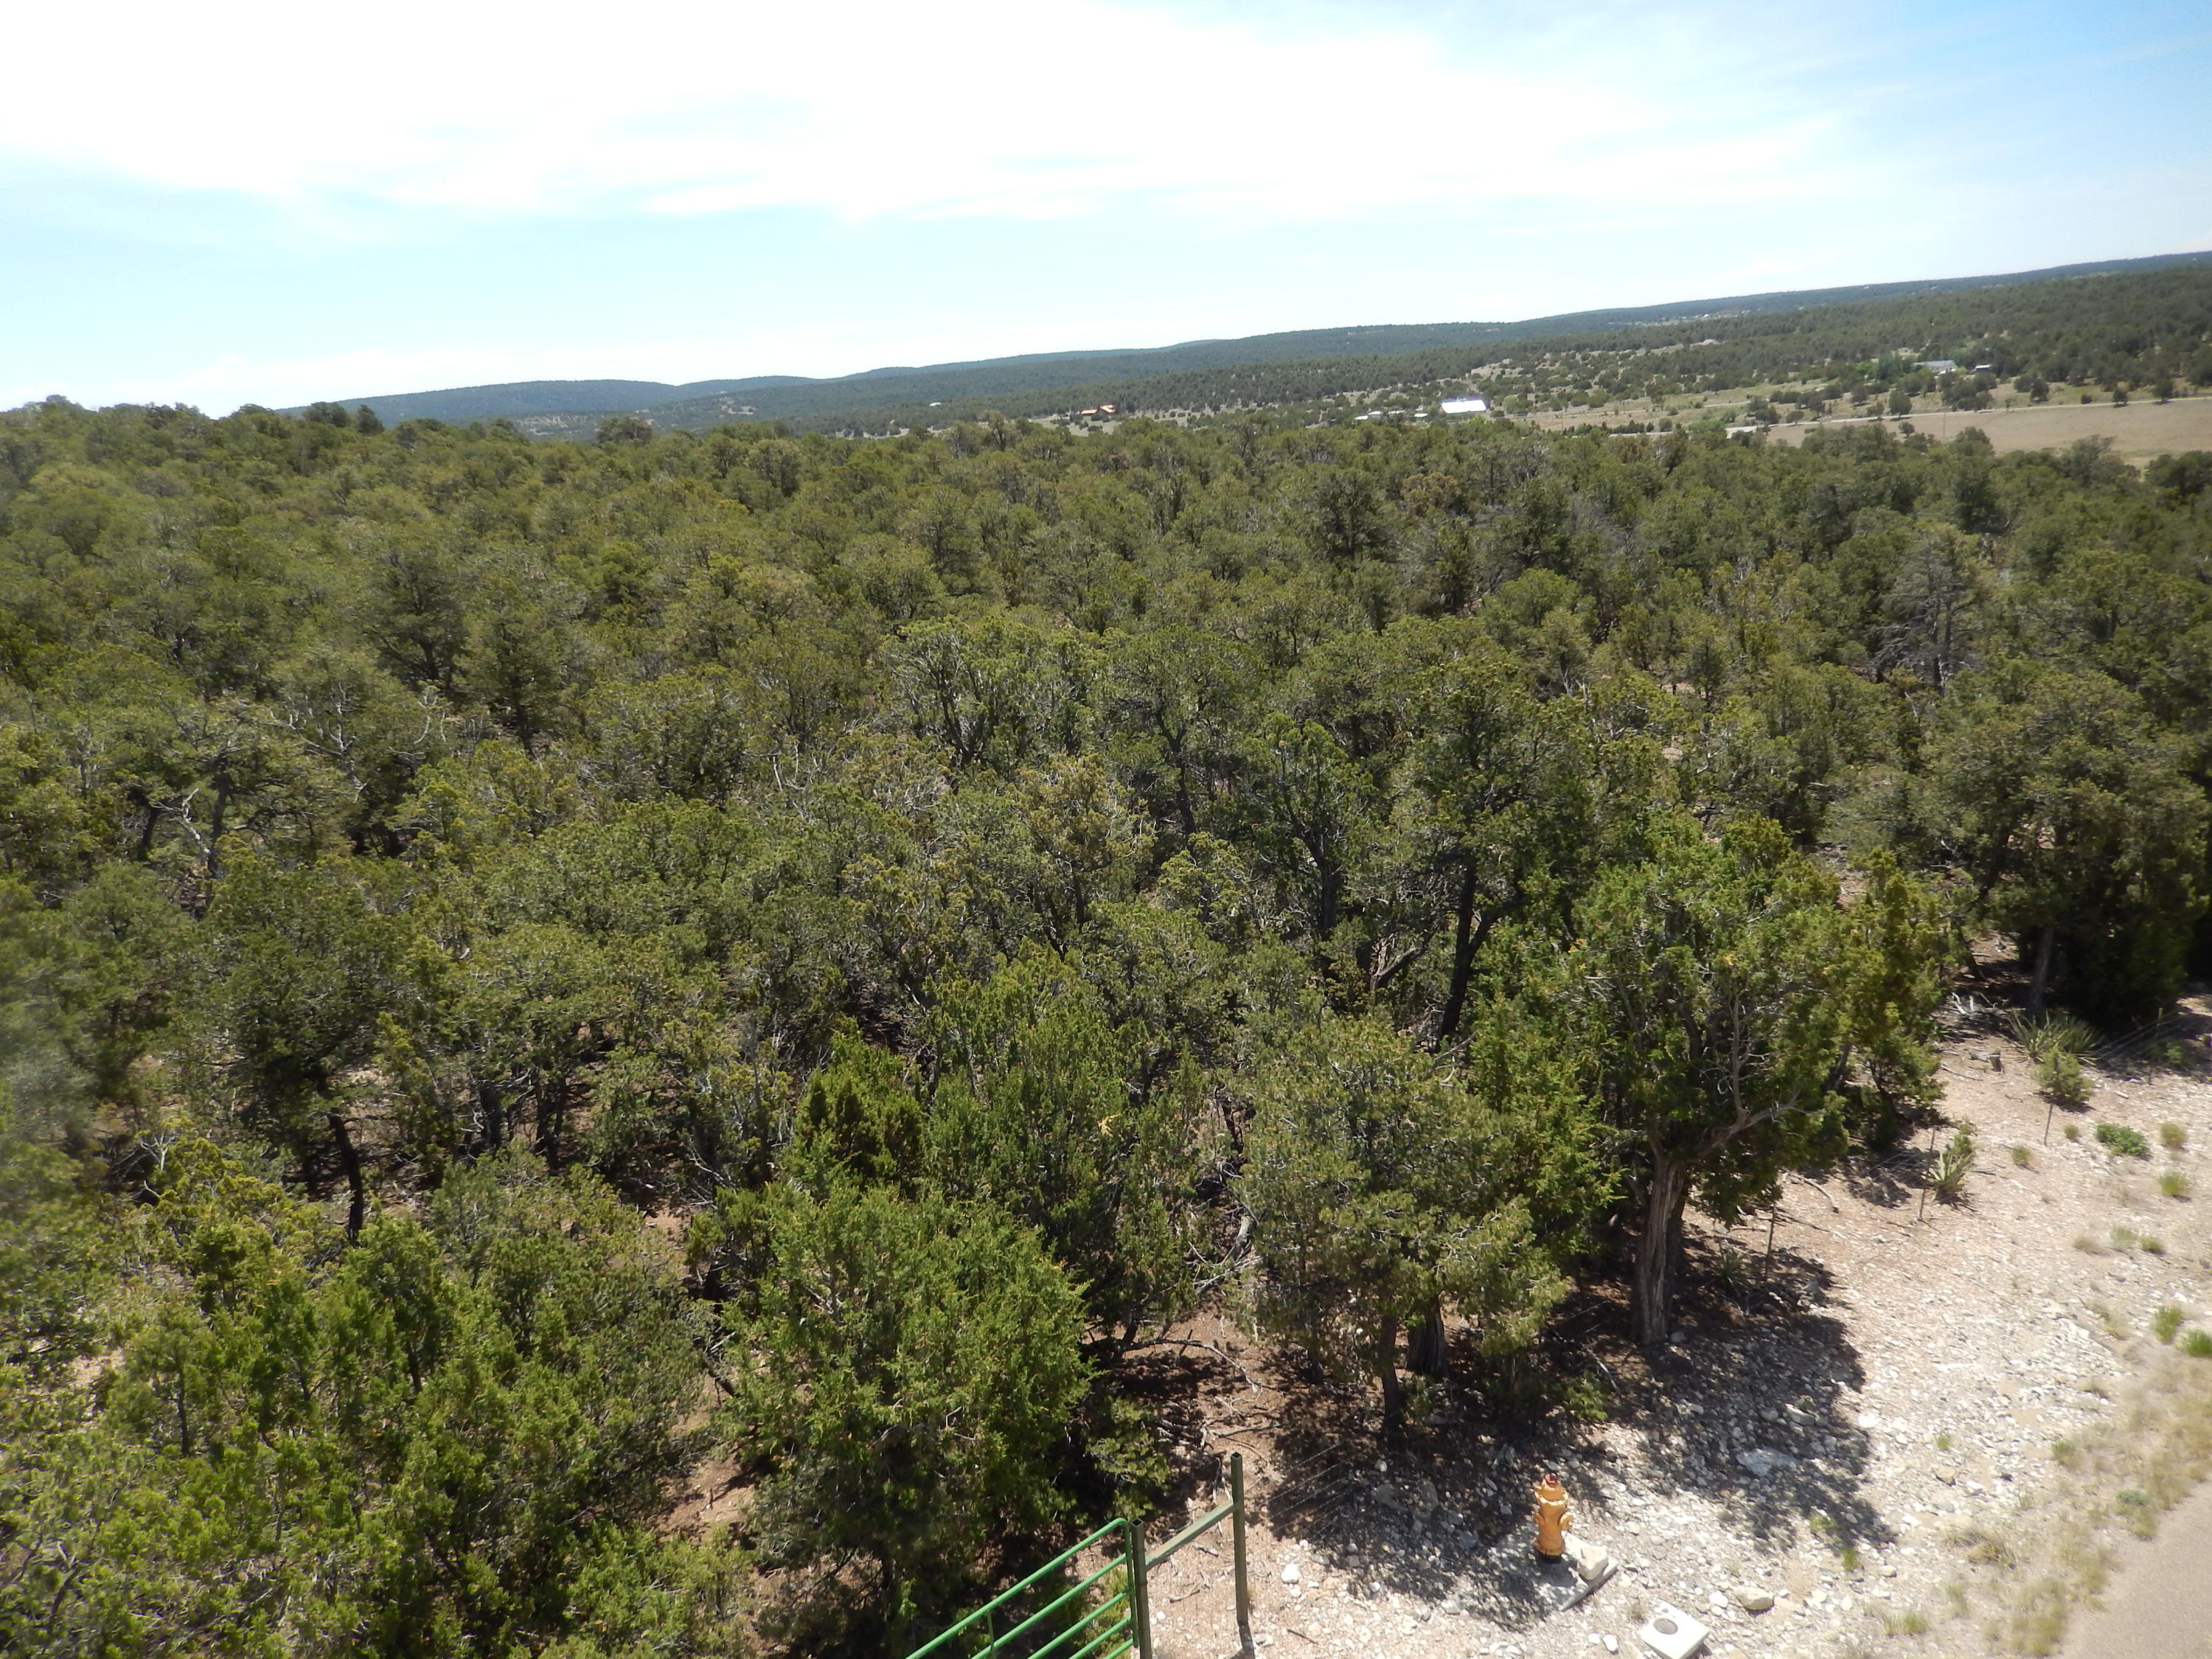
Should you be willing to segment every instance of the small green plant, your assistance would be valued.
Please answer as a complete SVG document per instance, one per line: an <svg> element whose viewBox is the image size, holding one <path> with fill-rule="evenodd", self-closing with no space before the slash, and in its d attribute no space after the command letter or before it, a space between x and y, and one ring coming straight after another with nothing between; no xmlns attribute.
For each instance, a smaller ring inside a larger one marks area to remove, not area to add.
<svg viewBox="0 0 2212 1659"><path fill-rule="evenodd" d="M2199 1329L2190 1331L2181 1340L2180 1346L2182 1352L2194 1358L2212 1359L2212 1333Z"/></svg>
<svg viewBox="0 0 2212 1659"><path fill-rule="evenodd" d="M2078 1141L2080 1138L2080 1127L2078 1124L2069 1122L2063 1126L2063 1133L2068 1141Z"/></svg>
<svg viewBox="0 0 2212 1659"><path fill-rule="evenodd" d="M1933 1190L1940 1199L1949 1203L1960 1201L1965 1194L1966 1178L1974 1170L1977 1147L1972 1125L1961 1123L1938 1159L1933 1180Z"/></svg>
<svg viewBox="0 0 2212 1659"><path fill-rule="evenodd" d="M2192 1189L2188 1177L2179 1171L2168 1170L2161 1174L2158 1185L2162 1194L2171 1199L2185 1200L2190 1196Z"/></svg>
<svg viewBox="0 0 2212 1659"><path fill-rule="evenodd" d="M1955 1577L1947 1581L1942 1587L1942 1592L1954 1618L1964 1617L1968 1610L1968 1592L1964 1581Z"/></svg>
<svg viewBox="0 0 2212 1659"><path fill-rule="evenodd" d="M1935 1441L1936 1448L1940 1451L1948 1452L1953 1447L1953 1438L1948 1431L1938 1432Z"/></svg>
<svg viewBox="0 0 2212 1659"><path fill-rule="evenodd" d="M2161 1145L2170 1152L2179 1152L2186 1146L2186 1132L2181 1124L2171 1121L2160 1123L2158 1133Z"/></svg>
<svg viewBox="0 0 2212 1659"><path fill-rule="evenodd" d="M2138 1247L2142 1252L2155 1256L2163 1255L2166 1248L2162 1240L2155 1236L2145 1234L2138 1237Z"/></svg>
<svg viewBox="0 0 2212 1659"><path fill-rule="evenodd" d="M2062 1437L2053 1443L2051 1449L2051 1455L2062 1467L2070 1470L2077 1469L2082 1462L2083 1455L2081 1448L2069 1438Z"/></svg>
<svg viewBox="0 0 2212 1659"><path fill-rule="evenodd" d="M2070 1109L2081 1107L2089 1099L2089 1082L2078 1058L2069 1053L2055 1053L2039 1063L2035 1078L2039 1091L2055 1105Z"/></svg>
<svg viewBox="0 0 2212 1659"><path fill-rule="evenodd" d="M2106 1303L2099 1302L2090 1304L2091 1310L2100 1320L2107 1334L2116 1339L2124 1338L2129 1333L2129 1328L2124 1315Z"/></svg>
<svg viewBox="0 0 2212 1659"><path fill-rule="evenodd" d="M2031 1170L2034 1165L2033 1153L2028 1146L2015 1144L2009 1148L2010 1159L2015 1167Z"/></svg>
<svg viewBox="0 0 2212 1659"><path fill-rule="evenodd" d="M2172 1345L2186 1317L2181 1309L2167 1304L2157 1310L2152 1319L2152 1331L2161 1344Z"/></svg>
<svg viewBox="0 0 2212 1659"><path fill-rule="evenodd" d="M1845 1545L1838 1553L1838 1561L1842 1571L1850 1574L1856 1574L1861 1571L1863 1564L1861 1553L1856 1545Z"/></svg>
<svg viewBox="0 0 2212 1659"><path fill-rule="evenodd" d="M2098 1124L2094 1132L2096 1139L2115 1155L2147 1158L2150 1156L2148 1145L2140 1133L2126 1126L2106 1122Z"/></svg>
<svg viewBox="0 0 2212 1659"><path fill-rule="evenodd" d="M2113 1226L2109 1236L2111 1246L2115 1249L2124 1251L2137 1249L2141 1243L2141 1237L2130 1227L2123 1224Z"/></svg>
<svg viewBox="0 0 2212 1659"><path fill-rule="evenodd" d="M2190 1069L2197 1058L2197 1052L2191 1044L2178 1037L2155 1039L2145 1050L2145 1058L2160 1068L2176 1071Z"/></svg>
<svg viewBox="0 0 2212 1659"><path fill-rule="evenodd" d="M1931 1627L1927 1615L1917 1607L1905 1607L1884 1612L1882 1615L1882 1625L1885 1634L1892 1636L1923 1634Z"/></svg>
<svg viewBox="0 0 2212 1659"><path fill-rule="evenodd" d="M1577 1422L1596 1424L1608 1419L1611 1407L1610 1392L1602 1373L1592 1368L1565 1378L1559 1385L1558 1396L1561 1410Z"/></svg>

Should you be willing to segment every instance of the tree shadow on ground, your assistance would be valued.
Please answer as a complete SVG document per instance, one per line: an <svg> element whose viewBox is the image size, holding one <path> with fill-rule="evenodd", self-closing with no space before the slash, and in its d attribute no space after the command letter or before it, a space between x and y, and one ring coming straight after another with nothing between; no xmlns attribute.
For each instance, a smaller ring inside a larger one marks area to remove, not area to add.
<svg viewBox="0 0 2212 1659"><path fill-rule="evenodd" d="M1465 1332L1455 1343L1450 1377L1416 1390L1406 1432L1387 1446L1378 1437L1373 1389L1325 1377L1288 1355L1272 1359L1269 1381L1280 1397L1279 1474L1254 1501L1278 1536L1304 1541L1322 1596L1346 1591L1358 1602L1389 1596L1476 1613L1513 1630L1524 1629L1555 1613L1571 1577L1534 1558L1528 1523L1534 1483L1547 1469L1562 1474L1587 1535L1610 1540L1617 1555L1639 1553L1629 1527L1644 1507L1689 1495L1711 1501L1737 1534L1780 1544L1808 1528L1836 1547L1891 1543L1893 1537L1862 1489L1871 1449L1844 1400L1866 1380L1842 1320L1827 1307L1833 1280L1819 1261L1789 1246L1778 1248L1764 1277L1749 1280L1714 1247L1693 1244L1680 1310L1681 1342L1649 1356L1631 1340L1626 1300L1613 1285L1585 1287L1562 1310L1534 1358L1512 1375L1486 1372ZM1600 1398L1609 1430L1583 1417Z"/></svg>

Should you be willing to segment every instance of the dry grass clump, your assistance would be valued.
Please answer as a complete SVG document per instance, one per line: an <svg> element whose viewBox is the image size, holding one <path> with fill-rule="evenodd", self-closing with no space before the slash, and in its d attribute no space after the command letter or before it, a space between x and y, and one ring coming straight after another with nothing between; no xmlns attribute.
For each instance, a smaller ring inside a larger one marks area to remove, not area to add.
<svg viewBox="0 0 2212 1659"><path fill-rule="evenodd" d="M1884 1633L1889 1636L1923 1634L1931 1627L1927 1615L1916 1607L1909 1606L1883 1612L1881 1620Z"/></svg>

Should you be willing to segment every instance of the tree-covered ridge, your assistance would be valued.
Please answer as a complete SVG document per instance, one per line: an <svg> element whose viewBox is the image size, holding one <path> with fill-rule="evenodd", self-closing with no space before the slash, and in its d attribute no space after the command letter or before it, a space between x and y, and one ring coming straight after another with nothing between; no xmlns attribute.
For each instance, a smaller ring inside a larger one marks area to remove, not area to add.
<svg viewBox="0 0 2212 1659"><path fill-rule="evenodd" d="M2113 280L2212 269L2212 254L2182 254L2003 275L1714 298L1524 319L1320 329L1139 349L1056 352L979 362L878 369L825 380L777 375L676 386L635 381L533 382L343 400L348 409L367 404L386 424L425 416L456 422L508 417L539 435L588 436L599 414L642 414L661 426L704 430L743 415L831 431L890 431L973 417L988 409L1041 417L1111 403L1118 410L1200 412L1315 400L1403 386L1429 391L1479 372L1504 396L1618 390L1624 377L1638 396L1656 385L1736 388L1905 350L1910 358L1947 354L1922 345L1937 340L1970 367L1989 358L1975 343L1991 332L2086 333L2088 349L2046 353L2040 369L2045 380L2073 380L2072 368L2141 386L2180 369L2144 363L2132 344L2117 360L2104 346L2104 325L2142 309L2144 301L2105 286ZM1636 362L1655 347L1674 350L1707 343L1736 346L1656 376ZM2024 286L2038 291L2025 305L2007 301L2000 290ZM2202 344L2202 307L2182 325ZM1837 336L1871 319L1877 326L1844 343Z"/></svg>
<svg viewBox="0 0 2212 1659"><path fill-rule="evenodd" d="M2179 456L2139 477L2091 445L2052 456L1838 428L1790 451L1696 434L1544 438L1508 423L1322 428L1264 418L1079 436L1003 417L873 442L750 428L533 443L517 432L48 404L0 416L0 1630L26 1651L704 1652L739 1640L891 1650L1080 1514L1147 1500L1161 1467L1124 1376L1133 1350L1200 1305L1224 1304L1302 1362L1368 1382L1395 1431L1409 1374L1445 1372L1499 1413L1540 1407L1532 1346L1569 1286L1626 1279L1639 1330L1663 1338L1685 1208L1735 1216L1929 1098L1930 1018L1962 925L2009 933L2036 991L2116 1020L2155 1010L2202 949L2212 641L2212 460ZM674 1527L677 1474L713 1455L748 1495L728 1532Z"/></svg>
<svg viewBox="0 0 2212 1659"><path fill-rule="evenodd" d="M1983 407L1992 387L2017 382L2023 396L2060 384L2130 389L2153 396L2212 384L2212 263L2192 263L2151 271L2070 277L1893 296L1594 323L1565 331L1514 325L1440 325L1417 350L1341 349L1321 355L1322 335L1298 355L1246 355L1259 341L1174 349L1194 365L1137 374L1119 360L1101 362L1074 380L1052 360L1026 361L978 380L975 371L945 372L909 385L896 377L762 387L742 394L758 418L828 432L889 433L1000 414L1042 419L1104 405L1189 420L1279 405L1317 411L1389 388L1429 398L1470 386L1513 409L1676 398L1794 381L1790 402L1860 405L1867 396L1942 392L1954 406ZM641 410L659 426L704 430L731 418L734 398L720 394ZM534 433L588 435L593 418L541 416L525 422ZM1955 362L1957 371L1922 369L1928 360Z"/></svg>

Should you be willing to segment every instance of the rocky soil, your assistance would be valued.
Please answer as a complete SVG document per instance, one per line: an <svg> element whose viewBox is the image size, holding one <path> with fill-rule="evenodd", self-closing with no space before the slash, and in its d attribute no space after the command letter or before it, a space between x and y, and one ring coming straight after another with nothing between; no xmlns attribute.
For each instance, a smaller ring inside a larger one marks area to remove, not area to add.
<svg viewBox="0 0 2212 1659"><path fill-rule="evenodd" d="M1637 1627L1664 1602L1706 1623L1714 1656L1974 1655L2021 1637L2008 1620L2044 1535L2081 1515L2075 1447L2148 1431L2129 1405L2143 1375L2212 1396L2212 1359L2188 1362L2152 1328L2160 1309L2182 1310L2178 1340L2212 1326L2212 1073L2202 1058L2212 1004L2199 999L2177 1031L2189 1043L2179 1066L2125 1054L2099 1067L2087 1109L2052 1114L2033 1089L2033 1067L1992 1012L1961 1003L1943 1057L1945 1124L1880 1160L1862 1159L1823 1183L1792 1182L1775 1226L1705 1231L1676 1341L1650 1362L1623 1339L1618 1305L1595 1297L1565 1319L1562 1353L1606 1403L1602 1422L1555 1411L1533 1431L1444 1394L1421 1431L1384 1456L1352 1402L1274 1372L1224 1324L1194 1329L1162 1389L1182 1432L1192 1512L1212 1502L1231 1449L1247 1460L1255 1647L1270 1659L1379 1654L1396 1659L1549 1659L1644 1649ZM1152 1594L1161 1652L1197 1659L1237 1650L1224 1528L1154 1572ZM1565 1608L1529 1552L1528 1488L1547 1467L1565 1480L1579 1535L1609 1547L1620 1571L1580 1603ZM1980 1152L1960 1202L1929 1200L1931 1149L1960 1123L1974 1126ZM2094 1137L2101 1122L2131 1127L2148 1143L2148 1158L2113 1152ZM2160 1189L2163 1176L2179 1176L2197 1196Z"/></svg>

